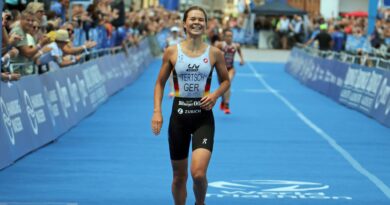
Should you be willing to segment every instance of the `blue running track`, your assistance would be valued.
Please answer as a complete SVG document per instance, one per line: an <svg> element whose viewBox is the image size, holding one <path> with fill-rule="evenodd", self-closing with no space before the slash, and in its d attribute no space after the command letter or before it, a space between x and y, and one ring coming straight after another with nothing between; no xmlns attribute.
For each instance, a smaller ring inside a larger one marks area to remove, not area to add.
<svg viewBox="0 0 390 205"><path fill-rule="evenodd" d="M284 72L284 64L252 62L238 68L232 88L231 115L225 115L215 107L216 133L214 152L208 173L209 185L207 200L207 205L390 205L390 129L358 112L351 110L304 86ZM156 137L152 135L150 123L153 109L153 87L162 60L155 60L139 79L133 84L112 97L91 116L53 143L23 158L0 172L0 205L172 205L170 186L172 176L168 151L167 128L172 100L165 97L163 104L164 123L161 136ZM193 183L189 179L187 204L194 204L194 199L191 189ZM214 77L213 88L217 84Z"/></svg>

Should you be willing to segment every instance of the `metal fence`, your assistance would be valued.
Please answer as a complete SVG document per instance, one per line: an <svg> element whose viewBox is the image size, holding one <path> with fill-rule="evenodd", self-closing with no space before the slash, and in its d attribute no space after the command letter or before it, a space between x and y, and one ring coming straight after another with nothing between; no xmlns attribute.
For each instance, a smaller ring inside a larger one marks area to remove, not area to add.
<svg viewBox="0 0 390 205"><path fill-rule="evenodd" d="M311 55L328 59L337 60L347 63L365 65L363 66L379 68L383 69L390 70L390 53L377 49L373 49L372 53L364 53L364 52L360 54L343 52L327 51L322 51L316 48L311 47L300 44L296 44L295 48L296 47L302 50Z"/></svg>

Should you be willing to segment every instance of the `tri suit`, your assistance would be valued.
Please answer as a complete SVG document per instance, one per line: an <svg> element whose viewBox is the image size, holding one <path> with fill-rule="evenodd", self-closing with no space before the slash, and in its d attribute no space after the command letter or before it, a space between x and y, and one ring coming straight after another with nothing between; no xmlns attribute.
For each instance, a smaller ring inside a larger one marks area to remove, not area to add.
<svg viewBox="0 0 390 205"><path fill-rule="evenodd" d="M205 148L211 152L213 150L214 136L214 118L211 110L205 110L200 107L200 102L201 98L209 94L210 90L213 68L210 62L210 46L208 46L203 54L197 57L189 57L183 52L180 44L177 44L177 59L173 71L173 79L175 92L175 96L173 103L168 132L169 134L169 140L170 156L172 160L182 160L188 158L189 149L192 137L192 149L193 151L198 148Z"/></svg>

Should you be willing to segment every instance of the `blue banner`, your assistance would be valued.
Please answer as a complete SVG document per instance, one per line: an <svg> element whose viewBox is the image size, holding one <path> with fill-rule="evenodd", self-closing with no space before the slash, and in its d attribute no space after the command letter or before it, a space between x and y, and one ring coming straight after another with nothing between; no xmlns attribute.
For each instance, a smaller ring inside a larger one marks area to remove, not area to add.
<svg viewBox="0 0 390 205"><path fill-rule="evenodd" d="M131 47L127 56L123 53L106 56L92 61L39 75L26 76L19 80L11 83L0 81L0 109L1 113L0 122L0 169L12 164L16 160L30 152L54 140L74 126L87 116L92 113L113 94L135 80L150 63L152 58L147 40L143 40L137 48Z"/></svg>
<svg viewBox="0 0 390 205"><path fill-rule="evenodd" d="M160 5L163 5L164 8L168 10L177 10L175 11L179 10L179 0L159 0Z"/></svg>
<svg viewBox="0 0 390 205"><path fill-rule="evenodd" d="M287 72L296 78L305 85L326 95L338 102L346 106L363 113L390 127L390 71L386 70L366 67L354 64L348 64L333 60L315 57L311 56L300 50L294 48L287 63L285 68Z"/></svg>

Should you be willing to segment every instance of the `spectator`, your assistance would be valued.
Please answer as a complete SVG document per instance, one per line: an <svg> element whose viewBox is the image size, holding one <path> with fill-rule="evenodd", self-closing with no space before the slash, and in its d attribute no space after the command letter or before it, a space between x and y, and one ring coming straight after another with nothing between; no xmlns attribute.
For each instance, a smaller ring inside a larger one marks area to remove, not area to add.
<svg viewBox="0 0 390 205"><path fill-rule="evenodd" d="M62 49L65 55L75 55L83 53L83 52L88 53L89 53L88 49L90 49L96 46L98 44L94 41L88 41L83 45L78 47L74 47L72 41L74 37L74 29L73 24L69 23L66 23L60 28L67 31L70 39L70 43L69 41Z"/></svg>
<svg viewBox="0 0 390 205"><path fill-rule="evenodd" d="M382 22L381 20L377 20L375 26L374 31L371 35L370 38L371 46L378 49L384 42L384 27L382 26Z"/></svg>
<svg viewBox="0 0 390 205"><path fill-rule="evenodd" d="M284 15L283 14L280 18L278 24L277 22L276 30L278 34L280 42L281 46L282 44L282 49L287 49L288 47L288 37L290 25L290 22L288 18Z"/></svg>
<svg viewBox="0 0 390 205"><path fill-rule="evenodd" d="M304 29L303 24L302 17L297 15L294 15L294 20L292 21L290 29L293 31L294 37L294 41L298 43L302 43L304 40Z"/></svg>
<svg viewBox="0 0 390 205"><path fill-rule="evenodd" d="M319 50L324 51L329 51L332 46L332 38L328 32L327 31L328 27L327 24L321 24L320 27L320 32L314 39L310 39L305 45L308 45L312 43L312 41L317 40L318 40L319 44Z"/></svg>
<svg viewBox="0 0 390 205"><path fill-rule="evenodd" d="M21 37L21 39L16 45L20 53L16 58L12 59L13 62L18 63L24 63L29 62L32 57L41 49L43 45L47 44L49 42L47 38L43 38L37 45L36 47L33 47L28 44L28 39L27 34L32 31L33 24L34 20L33 14L32 13L28 11L23 11L25 12L22 12L20 23L14 27L11 31L11 35L16 34ZM21 68L19 68L22 75L29 74L31 74L31 71L26 68L27 69Z"/></svg>
<svg viewBox="0 0 390 205"><path fill-rule="evenodd" d="M67 46L67 45L70 41L69 35L67 31L62 29L56 31L56 36L55 41L46 46L46 48L49 48L50 52L44 53L40 53L34 57L36 65L41 65L48 64L53 61L57 63L60 67L64 67L75 64L76 63L81 59L80 55L76 56L72 55L68 56L64 56L63 48Z"/></svg>
<svg viewBox="0 0 390 205"><path fill-rule="evenodd" d="M69 6L69 0L53 0L50 7L50 10L55 12L56 15L61 18L62 22L66 22L66 12Z"/></svg>
<svg viewBox="0 0 390 205"><path fill-rule="evenodd" d="M44 20L43 19L44 14L45 16L44 4L39 2L30 2L27 6L25 10L30 12L33 13L36 18L40 21Z"/></svg>
<svg viewBox="0 0 390 205"><path fill-rule="evenodd" d="M334 25L334 30L331 34L332 39L333 43L333 47L332 50L338 52L342 51L344 49L345 39L344 32L343 34L340 30L340 28L337 24L335 27Z"/></svg>
<svg viewBox="0 0 390 205"><path fill-rule="evenodd" d="M7 28L9 25L9 21L11 14L7 12L3 12L2 27L2 54L4 54L9 51L12 47L16 45L17 42L21 40L22 37L16 34L14 34L10 36L8 34Z"/></svg>
<svg viewBox="0 0 390 205"><path fill-rule="evenodd" d="M166 47L167 47L178 44L183 40L183 38L179 36L179 31L180 31L178 27L175 26L170 29L171 33L171 34L166 40Z"/></svg>

